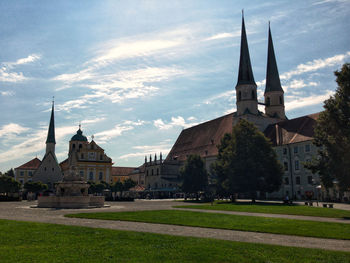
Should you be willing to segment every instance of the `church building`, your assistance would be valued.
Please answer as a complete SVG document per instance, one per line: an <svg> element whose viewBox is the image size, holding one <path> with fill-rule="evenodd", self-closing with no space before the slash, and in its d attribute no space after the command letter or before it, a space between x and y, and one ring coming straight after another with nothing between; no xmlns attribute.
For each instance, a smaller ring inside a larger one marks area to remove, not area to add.
<svg viewBox="0 0 350 263"><path fill-rule="evenodd" d="M319 182L319 176L313 174L303 167L303 162L310 160L318 151L312 143L313 135L313 128L318 117L318 113L288 120L285 114L284 93L280 80L274 49L270 27L268 31L268 44L266 76L266 84L264 94L264 102L258 102L257 93L257 86L255 82L250 59L247 37L245 27L244 18L242 15L241 41L238 79L235 87L237 111L183 130L180 134L167 157L161 165L163 167L176 163L178 168L176 173L184 163L189 155L194 154L200 155L205 161L207 171L210 172L210 166L216 161L218 153L217 147L225 133L231 133L233 128L241 118L254 124L272 141L280 162L284 165L285 171L283 179L283 184L280 191L270 194L264 194L263 198L282 198L287 195L291 198L305 198L309 195L314 197L318 195L316 186ZM258 110L258 104L265 106L265 113ZM159 164L147 165L147 169L153 169ZM147 172L143 175L147 178ZM159 182L153 184L156 186Z"/></svg>

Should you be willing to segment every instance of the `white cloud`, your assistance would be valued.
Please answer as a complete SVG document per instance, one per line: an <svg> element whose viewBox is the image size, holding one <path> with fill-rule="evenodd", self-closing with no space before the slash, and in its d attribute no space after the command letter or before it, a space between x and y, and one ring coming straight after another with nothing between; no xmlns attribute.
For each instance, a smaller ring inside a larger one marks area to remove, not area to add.
<svg viewBox="0 0 350 263"><path fill-rule="evenodd" d="M96 133L95 136L95 140L102 144L106 143L112 139L113 138L120 136L125 132L133 129L138 126L141 126L147 123L146 121L140 121L142 120L134 121L127 120L122 123L123 124L118 124L116 125L111 129Z"/></svg>
<svg viewBox="0 0 350 263"><path fill-rule="evenodd" d="M27 80L28 78L24 76L22 72L12 72L12 69L17 66L20 65L31 63L41 58L41 56L37 54L32 54L25 58L21 58L14 62L6 62L2 63L3 65L0 69L0 81L3 82L19 82Z"/></svg>
<svg viewBox="0 0 350 263"><path fill-rule="evenodd" d="M344 63L346 59L350 57L350 51L346 52L348 53L336 55L335 56L324 59L316 59L305 64L299 64L295 69L288 72L286 72L281 75L280 76L281 80L285 80L289 79L294 76L309 72L315 71L326 67L329 67L337 65L342 64Z"/></svg>
<svg viewBox="0 0 350 263"><path fill-rule="evenodd" d="M98 122L100 122L106 119L105 117L100 117L102 118L88 119L81 121L81 124L90 124Z"/></svg>
<svg viewBox="0 0 350 263"><path fill-rule="evenodd" d="M208 41L220 39L227 38L239 37L241 33L239 29L238 31L232 33L226 32L217 34L205 39L204 40L204 41Z"/></svg>
<svg viewBox="0 0 350 263"><path fill-rule="evenodd" d="M138 157L142 157L152 155L152 159L153 158L155 153L156 153L158 158L160 157L158 153L162 153L162 156L164 160L171 148L171 146L168 141L164 141L157 145L151 145L133 146L132 149L136 151L134 152L119 156L118 159L126 159Z"/></svg>
<svg viewBox="0 0 350 263"><path fill-rule="evenodd" d="M199 123L192 122L190 123L186 123L185 119L183 117L179 116L177 117L172 117L170 122L166 123L161 119L154 120L153 122L154 126L161 130L167 130L177 127L187 128L195 125Z"/></svg>
<svg viewBox="0 0 350 263"><path fill-rule="evenodd" d="M35 61L40 59L41 57L41 55L37 54L33 54L29 55L29 56L25 58L21 58L16 61L17 62L8 63L8 65L15 66L24 64L31 63Z"/></svg>
<svg viewBox="0 0 350 263"><path fill-rule="evenodd" d="M335 92L331 91L328 91L324 94L318 95L313 94L313 95L307 97L303 97L294 99L295 100L287 101L285 104L286 110L290 110L300 108L309 106L317 104L321 104L327 99Z"/></svg>
<svg viewBox="0 0 350 263"><path fill-rule="evenodd" d="M288 84L283 85L283 88L285 92L290 89L300 89L306 87L318 86L318 83L313 81L307 82L307 84L304 80L300 79L294 79Z"/></svg>
<svg viewBox="0 0 350 263"><path fill-rule="evenodd" d="M15 123L10 123L6 125L5 125L0 128L0 138L15 134L17 135L27 131L30 129Z"/></svg>
<svg viewBox="0 0 350 263"><path fill-rule="evenodd" d="M0 94L3 96L13 96L15 93L12 91L1 91Z"/></svg>

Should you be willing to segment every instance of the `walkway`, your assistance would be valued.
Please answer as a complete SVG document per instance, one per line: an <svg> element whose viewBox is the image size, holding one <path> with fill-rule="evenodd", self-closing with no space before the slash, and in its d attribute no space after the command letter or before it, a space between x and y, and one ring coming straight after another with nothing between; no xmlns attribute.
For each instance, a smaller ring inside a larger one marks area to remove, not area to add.
<svg viewBox="0 0 350 263"><path fill-rule="evenodd" d="M229 230L216 229L159 224L119 221L100 220L69 218L65 218L64 215L70 213L92 212L103 211L109 212L116 211L133 211L167 209L171 209L175 202L169 201L139 201L128 203L114 202L109 204L112 206L108 208L92 209L60 209L62 210L39 208L30 208L30 205L34 205L34 202L5 202L0 203L0 218L3 219L38 222L91 227L144 232L182 236L186 236L217 239L235 241L278 245L309 248L315 248L350 252L350 240L341 240L314 238L252 232Z"/></svg>

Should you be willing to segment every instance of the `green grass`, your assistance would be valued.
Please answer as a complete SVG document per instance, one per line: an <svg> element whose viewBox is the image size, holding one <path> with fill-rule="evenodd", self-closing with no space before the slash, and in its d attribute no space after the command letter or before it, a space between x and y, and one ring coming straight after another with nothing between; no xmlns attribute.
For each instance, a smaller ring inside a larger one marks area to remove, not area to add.
<svg viewBox="0 0 350 263"><path fill-rule="evenodd" d="M85 213L65 215L71 217L95 219L114 220L132 221L190 226L237 230L282 234L302 236L339 239L350 239L350 225L348 224L308 221L304 220L298 220L274 218L247 216L231 215L223 214L207 213L176 210L159 210L155 211L120 212Z"/></svg>
<svg viewBox="0 0 350 263"><path fill-rule="evenodd" d="M15 221L0 220L0 263L14 262L18 263L25 262L62 262L66 263L73 262L171 262L236 262L243 263L248 262L291 263L295 262L302 263L320 262L325 263L350 262L350 253L312 249L286 247L226 241L209 239L182 237L154 234L91 228Z"/></svg>
<svg viewBox="0 0 350 263"><path fill-rule="evenodd" d="M205 209L210 210L232 211L262 213L295 215L313 216L335 218L350 218L350 211L338 209L334 209L319 207L312 207L301 205L286 205L278 203L267 203L261 202L253 204L249 202L238 202L234 203L226 202L215 202L214 205L209 204L197 205L187 205L176 206L174 207L181 208Z"/></svg>

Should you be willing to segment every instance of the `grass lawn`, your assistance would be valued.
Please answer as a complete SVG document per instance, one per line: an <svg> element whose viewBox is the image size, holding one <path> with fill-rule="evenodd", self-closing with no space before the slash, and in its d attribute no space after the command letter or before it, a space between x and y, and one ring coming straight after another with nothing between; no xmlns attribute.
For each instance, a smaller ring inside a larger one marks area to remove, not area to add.
<svg viewBox="0 0 350 263"><path fill-rule="evenodd" d="M298 215L311 216L326 217L335 218L350 218L350 211L338 209L334 209L319 207L312 207L300 205L286 205L278 203L268 203L260 202L253 204L249 202L238 202L234 203L228 202L220 202L216 201L213 206L209 203L198 205L186 205L176 206L174 207L181 208L205 209L212 210L232 211L249 212L262 213L279 214Z"/></svg>
<svg viewBox="0 0 350 263"><path fill-rule="evenodd" d="M232 215L173 210L158 210L156 211L119 212L110 212L88 213L65 215L68 217L72 217L96 219L114 220L133 221L179 225L238 230L292 235L327 238L342 239L350 239L350 224L318 222L302 220L298 220L274 218L247 216Z"/></svg>
<svg viewBox="0 0 350 263"><path fill-rule="evenodd" d="M199 262L267 262L272 263L299 262L322 262L327 263L350 262L350 253L314 249L296 248L216 240L210 239L193 238L154 234L70 226L4 220L0 220L0 262L17 262L62 262L66 263L73 262Z"/></svg>

